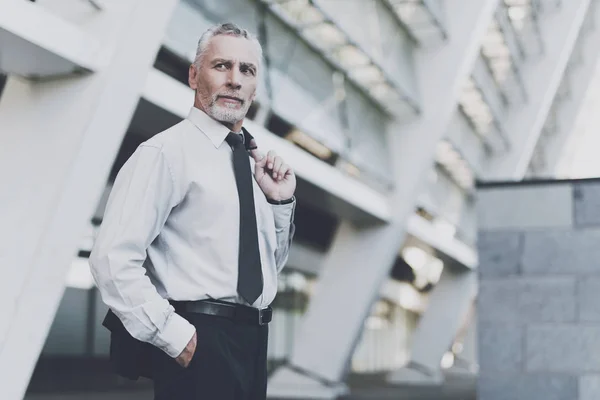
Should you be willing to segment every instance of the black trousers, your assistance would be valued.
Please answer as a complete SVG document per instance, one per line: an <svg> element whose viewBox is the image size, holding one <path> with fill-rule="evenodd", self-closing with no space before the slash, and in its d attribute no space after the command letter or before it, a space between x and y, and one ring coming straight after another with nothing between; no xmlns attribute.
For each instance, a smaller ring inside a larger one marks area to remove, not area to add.
<svg viewBox="0 0 600 400"><path fill-rule="evenodd" d="M267 355L268 325L252 325L235 322L226 318L194 313L185 313L181 315L195 326L197 331L197 345L195 353L188 367L183 369L175 360L156 347L152 359L153 368L155 400L266 400L267 376Z"/></svg>

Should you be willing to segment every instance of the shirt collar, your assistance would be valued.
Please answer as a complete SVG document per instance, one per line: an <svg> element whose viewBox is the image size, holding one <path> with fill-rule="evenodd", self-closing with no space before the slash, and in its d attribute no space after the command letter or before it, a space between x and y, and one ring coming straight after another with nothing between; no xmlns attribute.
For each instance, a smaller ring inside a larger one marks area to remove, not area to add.
<svg viewBox="0 0 600 400"><path fill-rule="evenodd" d="M223 125L219 122L213 119L204 112L196 107L192 107L187 118L201 131L208 137L216 148L218 149L230 132L229 128Z"/></svg>

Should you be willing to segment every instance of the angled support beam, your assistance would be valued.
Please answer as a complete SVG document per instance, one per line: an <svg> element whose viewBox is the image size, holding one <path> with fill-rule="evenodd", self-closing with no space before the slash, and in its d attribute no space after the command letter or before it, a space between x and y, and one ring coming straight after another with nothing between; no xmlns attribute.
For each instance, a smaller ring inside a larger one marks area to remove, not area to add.
<svg viewBox="0 0 600 400"><path fill-rule="evenodd" d="M429 296L428 308L424 312L414 333L410 353L410 362L407 366L392 372L388 376L388 382L397 385L435 385L443 383L443 377L440 365L443 356L449 350L459 331L468 316L476 292L477 276L476 272L454 265L445 265L440 280Z"/></svg>
<svg viewBox="0 0 600 400"><path fill-rule="evenodd" d="M496 157L492 158L486 167L483 175L486 180L519 180L524 177L532 155L568 62L591 0L571 0L568 4L564 3L560 12L544 14L540 17L540 29L544 44L545 52L539 59L522 64L522 75L526 90L529 96L526 104L512 109L508 114L506 130L511 148L505 153L499 153Z"/></svg>
<svg viewBox="0 0 600 400"><path fill-rule="evenodd" d="M388 224L357 226L345 221L341 224L325 261L323 270L299 332L290 359L291 367L283 367L276 371L269 384L269 396L279 398L311 398L332 399L348 391L344 383L349 364L365 320L378 296L381 286L386 279L405 237L408 218L413 214L416 200L422 188L425 176L431 168L437 143L443 137L457 105L458 94L474 63L483 37L498 3L498 0L467 0L455 3L447 15L448 41L441 47L433 49L420 49L416 58L416 68L423 107L420 117L406 125L389 126L389 143L394 155L394 174L398 190L392 199L393 220Z"/></svg>
<svg viewBox="0 0 600 400"><path fill-rule="evenodd" d="M34 82L15 77L9 77L0 104L0 174L3 190L0 213L3 228L0 232L0 303L3 309L0 324L0 398L4 400L22 400L64 291L66 276L84 231L104 190L109 173L144 86L146 74L153 64L176 0L124 0L107 6L93 23L108 59L107 65L95 74L42 82Z"/></svg>

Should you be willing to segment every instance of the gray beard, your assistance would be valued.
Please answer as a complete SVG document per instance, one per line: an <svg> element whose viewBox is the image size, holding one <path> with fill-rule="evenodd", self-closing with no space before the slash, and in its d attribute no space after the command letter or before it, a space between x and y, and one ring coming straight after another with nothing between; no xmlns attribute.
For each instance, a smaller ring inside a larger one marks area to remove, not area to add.
<svg viewBox="0 0 600 400"><path fill-rule="evenodd" d="M216 98L212 99L212 100L207 108L207 113L214 119L218 121L233 124L243 120L247 114L250 104L248 101L244 102L242 107L238 109L236 108L230 108L225 106L221 106L216 103Z"/></svg>

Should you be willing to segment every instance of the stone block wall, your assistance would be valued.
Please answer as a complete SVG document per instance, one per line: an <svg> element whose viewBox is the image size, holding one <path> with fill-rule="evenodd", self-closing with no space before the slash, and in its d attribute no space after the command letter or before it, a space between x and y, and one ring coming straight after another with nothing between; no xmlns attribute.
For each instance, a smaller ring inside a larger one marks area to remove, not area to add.
<svg viewBox="0 0 600 400"><path fill-rule="evenodd" d="M478 189L478 218L479 284L477 305L479 374L478 381L478 400L585 400L600 399L600 180L581 180L575 181L537 182L510 184L483 184Z"/></svg>

